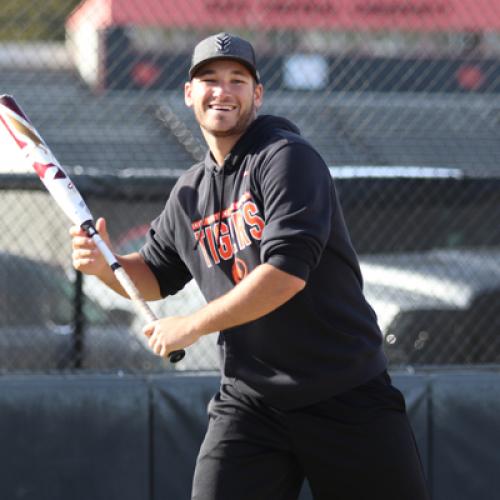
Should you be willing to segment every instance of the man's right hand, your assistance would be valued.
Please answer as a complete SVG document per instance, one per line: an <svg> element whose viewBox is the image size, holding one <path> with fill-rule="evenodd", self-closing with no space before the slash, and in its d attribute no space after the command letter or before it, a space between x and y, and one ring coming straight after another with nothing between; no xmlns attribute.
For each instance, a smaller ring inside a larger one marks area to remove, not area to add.
<svg viewBox="0 0 500 500"><path fill-rule="evenodd" d="M75 269L86 274L94 275L104 280L111 278L113 274L112 271L94 242L80 227L75 225L70 228L70 234L72 238L72 261ZM96 228L100 235L110 249L111 248L109 236L107 230L105 218L99 218L96 222Z"/></svg>
<svg viewBox="0 0 500 500"><path fill-rule="evenodd" d="M96 276L109 287L122 296L129 297L119 283L112 270L95 244L79 226L72 226L69 231L72 238L72 260L74 268L82 273ZM157 300L162 298L158 282L155 276L138 251L125 255L116 255L117 260L127 273L146 300ZM99 218L96 222L96 228L102 238L109 248L113 251L108 233L105 219Z"/></svg>

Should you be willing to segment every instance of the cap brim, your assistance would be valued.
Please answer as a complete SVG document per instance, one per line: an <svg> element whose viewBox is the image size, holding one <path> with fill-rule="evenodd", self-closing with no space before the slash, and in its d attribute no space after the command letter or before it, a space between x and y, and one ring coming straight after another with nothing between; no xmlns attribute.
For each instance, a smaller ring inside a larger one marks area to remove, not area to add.
<svg viewBox="0 0 500 500"><path fill-rule="evenodd" d="M189 71L189 77L191 81L194 78L196 73L201 69L201 67L210 62L217 60L233 60L241 64L246 67L258 84L260 79L258 74L254 67L246 60L233 55L218 55L213 57L208 58L191 67Z"/></svg>

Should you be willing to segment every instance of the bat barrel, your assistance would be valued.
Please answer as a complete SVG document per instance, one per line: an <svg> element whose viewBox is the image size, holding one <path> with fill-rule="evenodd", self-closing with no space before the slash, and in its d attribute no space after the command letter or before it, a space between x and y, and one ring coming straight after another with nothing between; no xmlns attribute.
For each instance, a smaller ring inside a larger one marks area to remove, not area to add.
<svg viewBox="0 0 500 500"><path fill-rule="evenodd" d="M18 104L15 100L13 96L6 94L4 94L0 96L0 104L8 108L15 113L22 117L25 121L29 122L30 121L27 116L22 110Z"/></svg>
<svg viewBox="0 0 500 500"><path fill-rule="evenodd" d="M50 149L12 96L2 95L0 99L0 124L12 139L12 144L18 147L21 158L33 168L42 182L63 211L76 225L80 225L85 221L93 218L87 206L66 172L61 166Z"/></svg>

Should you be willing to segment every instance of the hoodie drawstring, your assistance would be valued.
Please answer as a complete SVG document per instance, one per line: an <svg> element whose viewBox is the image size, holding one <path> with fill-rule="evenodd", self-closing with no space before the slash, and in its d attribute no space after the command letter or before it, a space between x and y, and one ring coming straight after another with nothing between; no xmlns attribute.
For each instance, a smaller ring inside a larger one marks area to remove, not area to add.
<svg viewBox="0 0 500 500"><path fill-rule="evenodd" d="M211 171L210 176L210 180L208 184L205 201L203 210L200 225L201 223L199 235L196 239L193 250L196 250L198 246L201 239L201 232L203 228L203 222L207 214L208 206L211 192L214 191L214 182L215 180L213 171Z"/></svg>
<svg viewBox="0 0 500 500"><path fill-rule="evenodd" d="M226 170L223 166L222 171L222 183L219 201L219 218L218 222L217 239L217 244L220 248L221 227L221 223L223 214L224 188L225 188L225 174Z"/></svg>
<svg viewBox="0 0 500 500"><path fill-rule="evenodd" d="M207 214L208 207L211 193L214 192L214 200L216 195L215 176L214 171L211 171L210 176L210 181L208 185L204 206L201 219L201 224L199 236L197 237L194 245L192 250L196 250L198 246L201 239L201 231L203 227L203 223ZM220 246L221 229L221 225L223 214L224 191L225 187L225 170L223 166L222 171L222 180L221 191L219 197L219 210L218 214L217 237L217 245Z"/></svg>

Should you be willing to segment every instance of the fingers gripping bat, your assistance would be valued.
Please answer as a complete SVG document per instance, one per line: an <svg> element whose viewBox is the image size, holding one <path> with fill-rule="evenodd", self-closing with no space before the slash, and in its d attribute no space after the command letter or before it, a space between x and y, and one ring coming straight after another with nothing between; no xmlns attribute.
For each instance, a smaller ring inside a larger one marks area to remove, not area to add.
<svg viewBox="0 0 500 500"><path fill-rule="evenodd" d="M117 279L132 301L137 310L147 322L155 321L157 318L151 309L141 296L138 290L113 253L96 230L91 213L85 202L66 172L61 166L45 142L34 127L28 117L21 109L12 96L2 95L0 99L0 126L4 127L24 156L34 169L50 194L63 211L75 225L80 226L94 242L113 271ZM184 350L173 351L168 355L171 362L175 363L181 360L185 354Z"/></svg>

